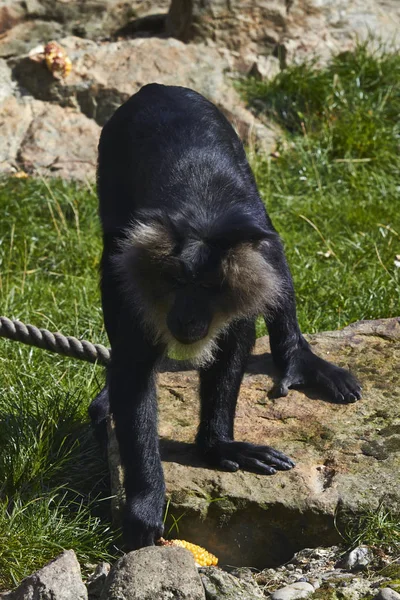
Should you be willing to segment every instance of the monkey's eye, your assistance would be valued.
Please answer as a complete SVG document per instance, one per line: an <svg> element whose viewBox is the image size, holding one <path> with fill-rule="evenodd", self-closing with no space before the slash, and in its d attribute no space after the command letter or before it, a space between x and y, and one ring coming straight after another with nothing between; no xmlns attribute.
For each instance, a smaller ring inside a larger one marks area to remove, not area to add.
<svg viewBox="0 0 400 600"><path fill-rule="evenodd" d="M201 283L201 287L211 293L217 293L221 291L221 282L213 281L205 281Z"/></svg>
<svg viewBox="0 0 400 600"><path fill-rule="evenodd" d="M165 279L167 283L173 287L178 287L182 286L186 283L184 279L178 275L175 274L177 273L164 272L164 279Z"/></svg>

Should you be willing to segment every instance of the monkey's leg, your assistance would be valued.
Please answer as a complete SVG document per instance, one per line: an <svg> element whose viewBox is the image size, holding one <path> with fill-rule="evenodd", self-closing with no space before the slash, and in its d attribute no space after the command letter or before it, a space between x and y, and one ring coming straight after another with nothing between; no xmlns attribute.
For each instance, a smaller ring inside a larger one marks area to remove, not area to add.
<svg viewBox="0 0 400 600"><path fill-rule="evenodd" d="M205 459L211 464L230 471L235 471L240 468L264 474L274 474L276 469L285 470L292 468L295 464L286 455L268 446L261 446L243 442L234 442L234 420L238 394L248 358L255 341L255 328L253 320L242 320L231 325L226 334L222 336L218 343L219 347L215 360L211 365L200 370L201 419L197 439L197 443Z"/></svg>
<svg viewBox="0 0 400 600"><path fill-rule="evenodd" d="M280 242L276 242L273 248L269 248L267 258L282 278L282 290L278 305L265 314L265 320L269 331L271 350L275 364L279 367L282 373L282 379L277 391L278 395L285 396L291 386L310 386L328 394L336 402L344 403L353 402L361 398L361 388L356 378L347 370L336 366L315 355L300 331L296 315L295 296L291 275Z"/></svg>
<svg viewBox="0 0 400 600"><path fill-rule="evenodd" d="M109 414L109 400L108 387L106 385L93 400L90 405L88 410L95 436L103 451L106 452L108 439L107 436L107 418Z"/></svg>
<svg viewBox="0 0 400 600"><path fill-rule="evenodd" d="M165 489L164 480L160 457L157 427L156 378L155 367L162 351L148 340L139 321L121 292L113 277L112 266L106 253L102 260L103 274L101 287L105 322L111 345L111 362L108 368L107 379L110 407L114 419L121 460L124 470L124 484L126 495L126 502L123 529L127 548L132 549L153 544L162 535L163 527L162 523Z"/></svg>

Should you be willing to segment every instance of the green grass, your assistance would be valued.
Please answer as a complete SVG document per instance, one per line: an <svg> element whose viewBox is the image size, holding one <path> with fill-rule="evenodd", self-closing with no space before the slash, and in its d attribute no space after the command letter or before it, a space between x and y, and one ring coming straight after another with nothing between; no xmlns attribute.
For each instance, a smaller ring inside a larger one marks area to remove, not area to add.
<svg viewBox="0 0 400 600"><path fill-rule="evenodd" d="M393 261L400 252L400 160L399 155L400 57L389 54L371 55L361 46L356 52L337 58L329 68L321 71L308 64L288 69L267 85L252 80L240 84L251 106L279 122L283 130L278 159L253 153L251 159L261 191L275 225L284 240L297 291L299 318L303 331L334 329L359 319L399 315L400 270ZM104 382L102 369L2 339L0 357L0 589L10 587L64 548L74 547L82 564L118 554L116 533L109 529L108 485L106 467L91 436L86 407ZM97 273L101 249L96 197L92 189L55 180L29 180L5 179L0 184L0 314L96 342L107 343L102 323Z"/></svg>
<svg viewBox="0 0 400 600"><path fill-rule="evenodd" d="M250 80L242 82L240 87L250 106L260 114L275 120L283 129L278 158L254 156L252 162L262 194L274 223L285 242L286 251L295 282L300 323L304 331L312 332L339 328L355 320L386 317L399 314L400 298L400 269L395 266L396 255L400 254L400 79L400 56L381 51L371 55L364 44L353 53L346 53L336 58L328 68L319 71L311 64L288 68L269 84Z"/></svg>
<svg viewBox="0 0 400 600"><path fill-rule="evenodd" d="M396 512L392 511L385 506L385 501L381 501L376 510L367 509L360 514L356 515L350 513L342 515L341 519L344 523L338 531L342 537L347 548L352 549L360 545L372 546L391 555L398 557L400 550L400 518L399 511Z"/></svg>
<svg viewBox="0 0 400 600"><path fill-rule="evenodd" d="M0 373L0 589L6 589L59 553L62 548L74 548L82 564L97 561L119 553L112 543L118 539L118 534L110 530L108 501L104 500L109 494L106 466L92 437L88 423L87 407L103 383L103 372L97 367L1 339ZM0 183L0 313L55 330L100 342L106 343L102 322L97 273L101 249L95 192L59 181L21 180L9 179Z"/></svg>

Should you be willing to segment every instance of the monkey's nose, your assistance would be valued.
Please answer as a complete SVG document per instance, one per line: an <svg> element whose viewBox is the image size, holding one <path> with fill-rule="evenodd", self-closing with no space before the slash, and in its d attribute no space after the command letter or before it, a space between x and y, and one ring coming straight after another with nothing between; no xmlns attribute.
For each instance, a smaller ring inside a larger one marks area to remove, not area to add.
<svg viewBox="0 0 400 600"><path fill-rule="evenodd" d="M170 313L167 319L167 324L170 331L175 338L180 342L184 344L191 344L202 339L207 335L209 327L207 322L203 322L194 316L174 315Z"/></svg>

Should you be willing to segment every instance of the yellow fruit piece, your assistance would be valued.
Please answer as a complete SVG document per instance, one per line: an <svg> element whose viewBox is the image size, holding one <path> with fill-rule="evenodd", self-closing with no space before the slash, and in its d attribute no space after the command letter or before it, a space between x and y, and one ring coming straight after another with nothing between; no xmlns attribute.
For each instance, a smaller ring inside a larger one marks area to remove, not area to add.
<svg viewBox="0 0 400 600"><path fill-rule="evenodd" d="M193 555L197 564L201 566L216 566L218 563L218 558L206 550L202 547L184 540L175 539L171 540L165 540L161 539L160 542L162 545L173 546L177 546L185 548L190 551Z"/></svg>
<svg viewBox="0 0 400 600"><path fill-rule="evenodd" d="M56 76L67 77L70 72L72 68L72 64L70 59L63 48L60 45L53 41L46 44L44 51L45 61L48 68L51 73Z"/></svg>

